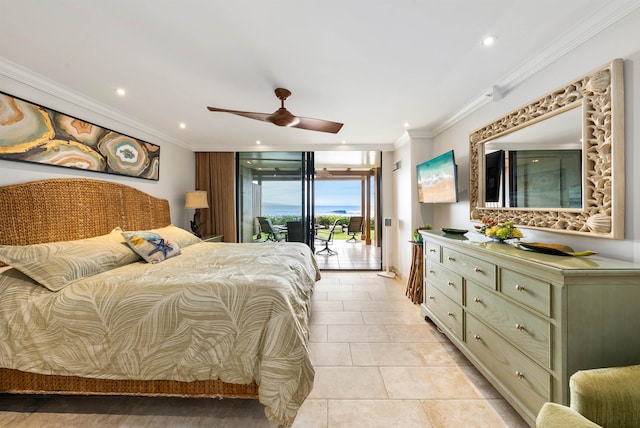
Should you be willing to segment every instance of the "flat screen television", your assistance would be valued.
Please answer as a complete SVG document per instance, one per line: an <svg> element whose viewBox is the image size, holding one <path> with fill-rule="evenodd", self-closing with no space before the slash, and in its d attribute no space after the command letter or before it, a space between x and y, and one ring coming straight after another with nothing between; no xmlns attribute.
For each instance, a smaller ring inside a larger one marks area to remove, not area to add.
<svg viewBox="0 0 640 428"><path fill-rule="evenodd" d="M455 163L454 151L452 150L427 161L417 165L418 199L420 203L449 203L458 202L457 181L457 167Z"/></svg>
<svg viewBox="0 0 640 428"><path fill-rule="evenodd" d="M499 150L492 152L485 155L485 172L486 178L485 193L485 202L500 202L504 186L503 174L505 161L505 154L504 150Z"/></svg>

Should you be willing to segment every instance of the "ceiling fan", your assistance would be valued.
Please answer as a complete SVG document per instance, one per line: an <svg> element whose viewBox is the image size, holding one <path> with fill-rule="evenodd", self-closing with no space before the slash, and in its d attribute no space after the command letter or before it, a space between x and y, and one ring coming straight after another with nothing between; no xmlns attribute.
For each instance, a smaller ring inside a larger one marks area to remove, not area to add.
<svg viewBox="0 0 640 428"><path fill-rule="evenodd" d="M272 123L278 126L284 126L316 131L332 133L338 133L344 124L325 120L295 116L284 107L284 101L292 94L289 90L282 88L276 88L275 93L276 97L281 100L281 107L273 113L261 113L241 111L225 109L213 107L207 107L209 111L218 112L225 112L249 118Z"/></svg>

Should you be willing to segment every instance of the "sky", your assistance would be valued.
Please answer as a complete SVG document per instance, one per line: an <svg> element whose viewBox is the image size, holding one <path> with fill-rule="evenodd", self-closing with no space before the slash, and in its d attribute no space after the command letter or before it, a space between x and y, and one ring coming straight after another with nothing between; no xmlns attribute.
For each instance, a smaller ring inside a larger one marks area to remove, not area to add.
<svg viewBox="0 0 640 428"><path fill-rule="evenodd" d="M343 206L349 206L360 205L361 189L360 191L361 182L358 180L347 180L343 181L329 180L315 181L315 205L320 206L336 205ZM299 205L301 200L301 183L294 181L287 181L273 182L265 181L262 185L262 194L263 202L290 205Z"/></svg>
<svg viewBox="0 0 640 428"><path fill-rule="evenodd" d="M361 182L358 180L347 180L343 181L329 180L315 181L315 204L323 206L334 205L355 205L359 206L361 199Z"/></svg>

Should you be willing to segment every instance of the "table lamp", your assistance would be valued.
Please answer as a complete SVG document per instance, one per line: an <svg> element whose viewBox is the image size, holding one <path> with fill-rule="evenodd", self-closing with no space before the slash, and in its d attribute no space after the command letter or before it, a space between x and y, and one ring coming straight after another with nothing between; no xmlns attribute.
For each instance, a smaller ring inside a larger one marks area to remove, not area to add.
<svg viewBox="0 0 640 428"><path fill-rule="evenodd" d="M209 208L206 191L197 190L193 191L186 192L185 209L195 209L194 219L190 222L192 233L198 237L201 237L200 230L202 226L200 219L200 209L205 208Z"/></svg>

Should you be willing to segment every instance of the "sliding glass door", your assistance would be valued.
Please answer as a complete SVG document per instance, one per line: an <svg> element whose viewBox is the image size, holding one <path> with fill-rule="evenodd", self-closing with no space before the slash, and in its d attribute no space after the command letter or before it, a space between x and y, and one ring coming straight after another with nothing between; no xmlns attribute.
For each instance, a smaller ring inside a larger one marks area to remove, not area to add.
<svg viewBox="0 0 640 428"><path fill-rule="evenodd" d="M259 242L284 240L294 242L303 242L313 247L313 198L314 152L241 152L236 155L238 232L238 242Z"/></svg>

